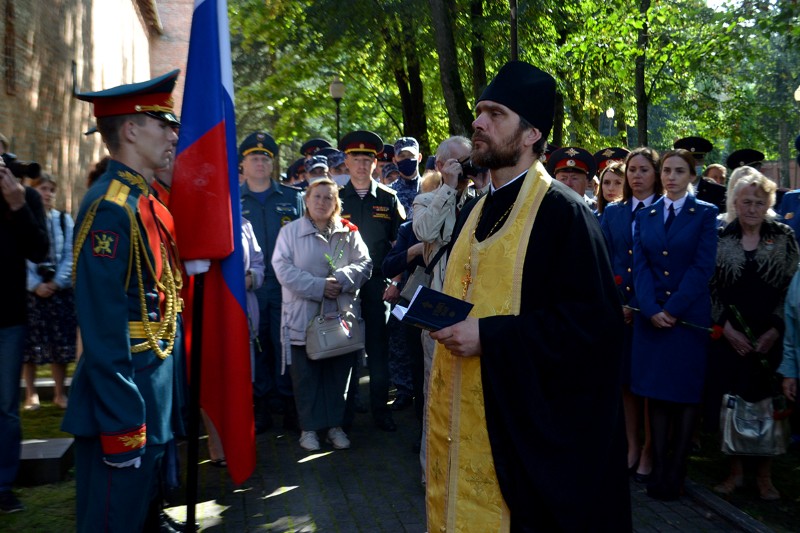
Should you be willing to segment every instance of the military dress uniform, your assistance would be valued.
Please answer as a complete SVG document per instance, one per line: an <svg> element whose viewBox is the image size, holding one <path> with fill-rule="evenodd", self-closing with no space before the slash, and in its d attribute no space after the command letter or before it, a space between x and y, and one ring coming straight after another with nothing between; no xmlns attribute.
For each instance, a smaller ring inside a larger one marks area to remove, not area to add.
<svg viewBox="0 0 800 533"><path fill-rule="evenodd" d="M341 216L356 225L367 246L374 266L370 280L362 287L359 294L365 326L365 349L368 357L370 380L370 400L372 415L380 428L390 430L395 428L388 406L389 378L387 332L387 322L389 315L389 305L383 299L383 293L389 284L380 267L397 237L398 228L405 218L404 210L393 190L371 179L368 192L361 198L350 180L340 191L342 206ZM364 151L364 143L358 142L358 134L367 132L355 132L341 139L343 151ZM355 147L349 146L348 138L354 135ZM381 146L377 146L371 153L376 154Z"/></svg>
<svg viewBox="0 0 800 533"><path fill-rule="evenodd" d="M291 378L288 371L284 372L280 336L281 310L281 287L276 277L270 261L265 261L265 272L263 285L255 291L258 300L260 313L259 340L262 351L256 354L253 390L257 411L265 410L268 396L277 395L281 397L288 408L293 410ZM241 188L242 216L252 224L254 234L266 258L271 258L281 227L300 217L304 213L302 195L299 189L273 181L271 185L264 193L254 193L245 181ZM257 132L247 137L240 146L239 152L242 158L251 153L260 152L275 158L278 152L277 144L267 133Z"/></svg>
<svg viewBox="0 0 800 533"><path fill-rule="evenodd" d="M78 531L141 531L149 506L158 493L158 474L165 444L174 438L174 430L181 424L175 394L175 358L170 355L180 349L179 316L183 304L178 294L183 284L178 253L172 236L173 224L168 209L154 197L142 174L112 158L106 170L84 196L76 223L73 278L76 311L84 348L72 382L69 405L61 429L76 436L76 514ZM79 94L77 98L93 102L96 117L144 113L174 125L179 125L172 112L171 92L178 74L177 70L153 80L94 93Z"/></svg>

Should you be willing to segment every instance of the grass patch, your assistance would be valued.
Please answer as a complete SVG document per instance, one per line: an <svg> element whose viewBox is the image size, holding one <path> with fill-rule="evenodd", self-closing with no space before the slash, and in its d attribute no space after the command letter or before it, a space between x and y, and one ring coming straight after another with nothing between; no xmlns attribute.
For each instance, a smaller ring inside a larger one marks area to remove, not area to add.
<svg viewBox="0 0 800 533"><path fill-rule="evenodd" d="M41 408L35 411L21 411L20 415L21 419L22 433L23 440L38 438L58 438L71 437L71 435L63 432L60 429L61 424L65 411L51 402L43 401L41 404Z"/></svg>
<svg viewBox="0 0 800 533"><path fill-rule="evenodd" d="M755 482L755 464L745 459L745 486L736 490L730 497L723 497L731 504L780 533L796 532L800 520L800 466L800 447L796 443L788 453L773 459L772 472L773 483L781 494L781 500L774 502L765 502L760 499ZM694 481L706 487L710 490L728 476L729 470L728 456L720 452L719 435L702 435L701 440L702 454L691 457L689 465L689 477Z"/></svg>
<svg viewBox="0 0 800 533"><path fill-rule="evenodd" d="M14 491L25 506L25 511L10 514L0 514L0 530L18 533L65 532L75 530L75 481L71 479L61 483L25 488Z"/></svg>

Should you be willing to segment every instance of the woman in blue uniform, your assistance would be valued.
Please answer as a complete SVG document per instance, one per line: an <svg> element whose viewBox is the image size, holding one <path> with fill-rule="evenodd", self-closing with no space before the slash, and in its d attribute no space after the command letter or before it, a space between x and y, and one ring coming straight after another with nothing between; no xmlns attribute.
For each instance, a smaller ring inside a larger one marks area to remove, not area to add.
<svg viewBox="0 0 800 533"><path fill-rule="evenodd" d="M652 465L650 447L649 429L645 423L645 443L640 445L641 422L644 403L643 399L633 394L630 389L631 347L633 332L633 312L629 307L637 307L634 291L633 274L633 224L635 213L649 206L661 195L663 190L658 174L659 154L650 147L639 147L629 154L621 170L625 177L622 201L610 204L605 208L601 223L619 292L624 306L623 310L626 325L625 332L623 377L623 399L628 447L628 468L635 481L643 483L648 480Z"/></svg>
<svg viewBox="0 0 800 533"><path fill-rule="evenodd" d="M635 218L633 261L634 288L640 312L634 318L631 391L647 398L653 453L653 469L648 483L647 494L657 499L673 500L680 497L690 448L692 432L699 412L706 370L708 331L704 329L711 327L709 281L714 273L717 244L716 229L717 209L714 205L695 199L689 185L695 178L695 162L690 152L680 149L665 153L661 160L660 177L666 194L648 208L640 210Z"/></svg>

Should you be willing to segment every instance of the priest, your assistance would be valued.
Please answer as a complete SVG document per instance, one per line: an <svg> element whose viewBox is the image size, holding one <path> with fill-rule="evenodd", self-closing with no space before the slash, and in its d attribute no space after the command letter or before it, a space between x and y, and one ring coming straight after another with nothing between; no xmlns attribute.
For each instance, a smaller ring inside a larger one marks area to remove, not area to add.
<svg viewBox="0 0 800 533"><path fill-rule="evenodd" d="M469 319L431 334L437 342L429 389L427 487L428 531L631 531L631 522L621 398L622 312L603 238L597 220L579 196L549 175L539 160L554 119L555 79L528 63L514 61L505 65L485 90L476 104L472 157L474 164L491 169L491 191L461 213L448 263L443 291L475 304Z"/></svg>

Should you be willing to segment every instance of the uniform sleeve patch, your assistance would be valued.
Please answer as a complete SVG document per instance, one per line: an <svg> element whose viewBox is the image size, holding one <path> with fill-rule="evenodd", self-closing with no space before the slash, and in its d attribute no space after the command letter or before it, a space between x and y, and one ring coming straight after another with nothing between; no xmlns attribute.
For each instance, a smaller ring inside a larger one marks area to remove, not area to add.
<svg viewBox="0 0 800 533"><path fill-rule="evenodd" d="M137 428L127 431L116 433L105 433L101 434L101 442L104 454L109 455L119 454L129 452L143 447L146 443L146 425L144 424Z"/></svg>
<svg viewBox="0 0 800 533"><path fill-rule="evenodd" d="M116 233L109 231L92 231L92 252L94 256L114 259L116 256L119 237Z"/></svg>

